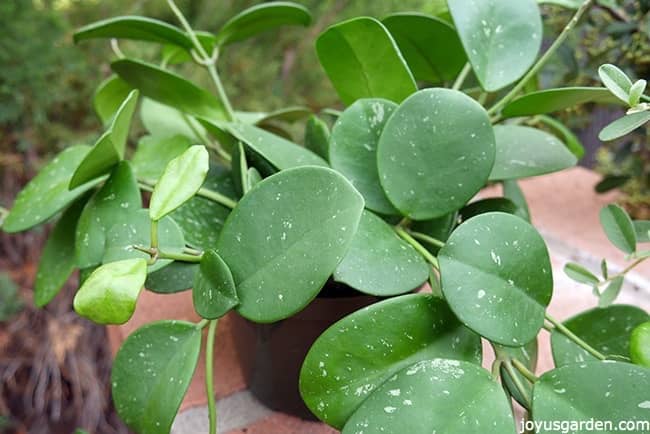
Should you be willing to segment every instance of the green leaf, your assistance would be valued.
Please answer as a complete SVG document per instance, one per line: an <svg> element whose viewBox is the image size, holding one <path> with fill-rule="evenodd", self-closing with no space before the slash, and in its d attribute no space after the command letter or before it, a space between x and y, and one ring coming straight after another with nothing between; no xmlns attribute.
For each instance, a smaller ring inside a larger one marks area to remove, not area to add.
<svg viewBox="0 0 650 434"><path fill-rule="evenodd" d="M142 434L166 434L170 432L171 426L192 378L198 360L201 344L201 330L191 323L180 321L160 321L142 326L128 337L118 352L113 365L111 377L112 394L117 412L123 421L133 430Z"/></svg>
<svg viewBox="0 0 650 434"><path fill-rule="evenodd" d="M502 112L502 116L510 117L530 116L555 112L583 104L592 102L605 103L617 103L618 101L606 88L588 87L566 87L536 91L522 96L515 99L504 108Z"/></svg>
<svg viewBox="0 0 650 434"><path fill-rule="evenodd" d="M537 337L530 342L523 346L519 347L510 347L493 344L498 352L507 354L508 356L521 362L529 371L534 372L536 369L538 358L538 344ZM513 378L505 367L501 364L500 372L501 380L507 391L519 404L525 408L528 406L527 400L522 394L514 383ZM532 392L533 384L515 369L516 376L527 392L527 396L531 396Z"/></svg>
<svg viewBox="0 0 650 434"><path fill-rule="evenodd" d="M577 282L591 285L600 283L600 280L595 275L585 268L579 264L571 262L567 262L564 267L564 271L567 276L573 280Z"/></svg>
<svg viewBox="0 0 650 434"><path fill-rule="evenodd" d="M573 132L573 131L562 123L548 116L540 115L536 118L543 124L551 128L554 132L562 141L568 149L577 159L581 159L585 155L585 150L580 140Z"/></svg>
<svg viewBox="0 0 650 434"><path fill-rule="evenodd" d="M599 215L601 224L605 233L612 244L625 253L630 254L636 252L636 233L632 221L626 211L617 205L611 204L602 208Z"/></svg>
<svg viewBox="0 0 650 434"><path fill-rule="evenodd" d="M64 208L84 193L97 185L102 179L96 179L76 188L68 190L68 186L73 173L76 168L88 153L90 148L86 146L74 146L66 149L60 153L51 161L39 171L38 175L29 182L17 196L12 208L2 224L2 230L8 233L13 233L27 230L44 222Z"/></svg>
<svg viewBox="0 0 650 434"><path fill-rule="evenodd" d="M140 139L131 161L135 172L139 178L154 182L158 180L171 160L178 157L191 146L191 140L185 136L181 135L168 136L170 137L149 136L145 136Z"/></svg>
<svg viewBox="0 0 650 434"><path fill-rule="evenodd" d="M510 200L517 205L517 212L514 214L529 222L531 221L530 215L530 211L525 197L523 192L515 180L504 180L502 183L503 189L503 193L504 197Z"/></svg>
<svg viewBox="0 0 650 434"><path fill-rule="evenodd" d="M630 92L632 85L632 83L627 75L617 67L611 64L607 64L600 66L598 73L601 80L607 89L620 100L627 104L629 100Z"/></svg>
<svg viewBox="0 0 650 434"><path fill-rule="evenodd" d="M402 294L415 289L422 285L429 276L429 267L420 254L398 236L392 228L380 218L368 211L364 211L356 233L350 246L345 256L334 272L334 280L341 282L364 293L380 296L388 296Z"/></svg>
<svg viewBox="0 0 650 434"><path fill-rule="evenodd" d="M72 273L76 264L74 252L75 240L75 227L86 200L82 198L65 211L50 234L41 253L34 285L34 302L37 307L42 307L49 303L59 292Z"/></svg>
<svg viewBox="0 0 650 434"><path fill-rule="evenodd" d="M312 111L308 107L300 106L289 106L291 107L282 108L268 113L260 114L260 116L254 123L255 125L264 126L272 125L277 122L290 123L294 123L311 115Z"/></svg>
<svg viewBox="0 0 650 434"><path fill-rule="evenodd" d="M327 163L321 158L307 149L304 148L281 137L254 126L241 123L239 124L227 124L228 131L241 141L250 149L255 153L259 155L279 170L284 170L290 168L309 165L322 166L327 166Z"/></svg>
<svg viewBox="0 0 650 434"><path fill-rule="evenodd" d="M101 83L94 94L93 101L93 105L95 110L103 124L109 124L117 111L124 101L128 96L132 89L127 83L115 75L112 75Z"/></svg>
<svg viewBox="0 0 650 434"><path fill-rule="evenodd" d="M606 307L612 304L618 296L621 290L624 280L623 276L620 276L613 279L600 296L599 301L599 307Z"/></svg>
<svg viewBox="0 0 650 434"><path fill-rule="evenodd" d="M290 2L278 1L274 1L253 6L241 12L225 23L217 33L217 42L221 46L240 41L277 28L283 26L308 26L311 22L311 16L308 10L302 5Z"/></svg>
<svg viewBox="0 0 650 434"><path fill-rule="evenodd" d="M76 169L70 181L69 188L75 188L89 181L106 174L124 157L128 135L133 115L137 104L139 92L133 89L119 107L107 131L101 136L93 147Z"/></svg>
<svg viewBox="0 0 650 434"><path fill-rule="evenodd" d="M193 288L193 302L195 310L201 317L209 319L216 319L221 317L239 304L234 281L230 269L220 256L213 250L207 250L203 255L201 259L199 272L196 275Z"/></svg>
<svg viewBox="0 0 650 434"><path fill-rule="evenodd" d="M475 74L484 90L492 92L501 89L521 78L534 63L541 47L543 29L540 12L535 0L520 0L516 2L508 0L484 0L478 3L471 0L448 0L448 5L459 35Z"/></svg>
<svg viewBox="0 0 650 434"><path fill-rule="evenodd" d="M377 155L379 179L391 203L406 216L416 220L422 220L442 216L458 209L476 194L486 183L494 162L495 150L494 134L487 113L477 102L460 92L439 88L419 91L404 102L394 113L386 124L379 140Z"/></svg>
<svg viewBox="0 0 650 434"><path fill-rule="evenodd" d="M157 183L151 196L149 213L152 220L157 221L173 211L192 198L201 187L209 171L209 155L205 147L201 145L193 145L180 155L169 162Z"/></svg>
<svg viewBox="0 0 650 434"><path fill-rule="evenodd" d="M74 309L80 315L100 324L122 324L128 321L133 314L138 296L143 287L147 273L147 263L145 259L138 258L113 262L102 265L90 274L74 297Z"/></svg>
<svg viewBox="0 0 650 434"><path fill-rule="evenodd" d="M629 339L632 329L638 325L650 319L649 315L639 307L624 305L612 305L604 308L595 308L581 313L567 320L563 324L570 330L589 345L605 355L612 355L629 357ZM556 366L560 366L588 361L597 360L587 352L561 333L554 329L551 335L551 342L553 357Z"/></svg>
<svg viewBox="0 0 650 434"><path fill-rule="evenodd" d="M510 403L501 387L491 378L490 373L479 366L464 361L443 359L432 359L419 362L403 369L383 384L366 400L360 406L345 425L342 434L356 434L361 432L365 434L402 433L422 434L439 433L488 434L514 434L516 430Z"/></svg>
<svg viewBox="0 0 650 434"><path fill-rule="evenodd" d="M169 106L160 103L148 98L143 98L140 110L140 116L145 129L153 136L159 138L168 138L179 135L184 137L196 143L202 143L206 134L205 129L196 119Z"/></svg>
<svg viewBox="0 0 650 434"><path fill-rule="evenodd" d="M460 323L443 300L424 294L414 294L389 299L350 314L327 329L313 344L306 357L300 373L300 393L310 410L320 419L337 428L341 428L363 402L387 380L403 369L423 360L440 357L453 358L479 364L481 359L480 339Z"/></svg>
<svg viewBox="0 0 650 434"><path fill-rule="evenodd" d="M505 198L487 198L485 199L478 200L467 205L460 210L460 213L462 220L467 220L478 215L490 212L500 212L517 215L518 208L516 204L509 199Z"/></svg>
<svg viewBox="0 0 650 434"><path fill-rule="evenodd" d="M106 183L92 197L85 206L76 224L75 249L76 265L80 268L87 268L100 264L104 254L107 230L115 223L121 221L125 212L136 210L142 208L142 200L138 185L128 162L123 161L114 169Z"/></svg>
<svg viewBox="0 0 650 434"><path fill-rule="evenodd" d="M305 147L313 152L317 155L325 159L329 158L329 147L330 133L326 123L315 115L311 115L306 123L304 141Z"/></svg>
<svg viewBox="0 0 650 434"><path fill-rule="evenodd" d="M609 141L617 139L630 133L650 121L650 111L644 111L640 112L629 114L612 122L603 129L599 134L598 138L603 141Z"/></svg>
<svg viewBox="0 0 650 434"><path fill-rule="evenodd" d="M570 421L577 424L595 420L611 422L614 427L625 421L647 421L648 408L648 390L650 390L650 370L625 363L613 363L591 362L591 363L567 365L545 373L536 384L534 389L532 413L536 421ZM543 434L555 434L556 430L542 428L538 433ZM628 431L637 434L643 434L646 430L639 429ZM585 432L581 430L575 431L571 432Z"/></svg>
<svg viewBox="0 0 650 434"><path fill-rule="evenodd" d="M507 125L503 126L497 125L494 129L496 140L496 158L489 180L517 179L541 175L562 170L574 166L577 162L577 158L568 150L566 146L553 135L534 128L514 125Z"/></svg>
<svg viewBox="0 0 650 434"><path fill-rule="evenodd" d="M190 50L193 46L191 39L180 29L165 22L146 17L136 16L121 16L96 22L81 28L75 32L73 36L75 43L85 40L97 38L107 38L128 39L173 44Z"/></svg>
<svg viewBox="0 0 650 434"><path fill-rule="evenodd" d="M243 144L240 141L235 148L232 155L231 166L232 178L235 189L239 196L240 197L247 192L247 188L248 164Z"/></svg>
<svg viewBox="0 0 650 434"><path fill-rule="evenodd" d="M330 169L318 167L304 167L286 170L264 179L245 195L231 213L222 230L216 250L231 269L241 303L238 308L240 315L257 322L271 322L286 318L300 310L316 296L346 252L356 231L363 207L363 199L344 177Z"/></svg>
<svg viewBox="0 0 650 434"><path fill-rule="evenodd" d="M381 99L360 99L355 102L344 111L338 119L333 127L329 145L329 160L332 168L338 171L348 178L355 187L364 197L368 209L384 214L396 214L397 210L389 201L381 186L377 169L377 144L386 123L397 107L396 103Z"/></svg>
<svg viewBox="0 0 650 434"><path fill-rule="evenodd" d="M606 175L593 189L598 193L604 193L615 189L621 187L627 183L632 177L629 175Z"/></svg>
<svg viewBox="0 0 650 434"><path fill-rule="evenodd" d="M454 80L460 72L467 61L461 42L453 26L439 18L425 14L408 12L392 14L381 20L393 37L406 61L416 80L421 80L436 83Z"/></svg>
<svg viewBox="0 0 650 434"><path fill-rule="evenodd" d="M175 261L163 268L148 274L145 284L145 288L156 293L166 294L179 292L193 288L195 276L199 270L199 264L194 263L180 262Z"/></svg>
<svg viewBox="0 0 650 434"><path fill-rule="evenodd" d="M647 84L647 80L640 79L635 82L630 89L628 102L631 107L638 105L641 99L641 97L645 91Z"/></svg>
<svg viewBox="0 0 650 434"><path fill-rule="evenodd" d="M263 179L260 173L253 167L250 167L247 173L247 181L248 189L249 191Z"/></svg>
<svg viewBox="0 0 650 434"><path fill-rule="evenodd" d="M642 243L646 242L650 242L650 220L637 220L633 222L633 226L635 230L637 241Z"/></svg>
<svg viewBox="0 0 650 434"><path fill-rule="evenodd" d="M123 213L120 220L112 225L107 231L106 246L103 259L104 264L125 259L141 258L150 259L148 254L134 249L133 246L149 247L151 243L150 239L151 231L151 223L148 210L143 209ZM170 253L182 253L185 246L183 234L178 225L169 217L165 217L159 222L158 229L159 247L162 251ZM164 259L158 259L155 264L149 266L148 271L152 272L162 268L169 264L172 260Z"/></svg>
<svg viewBox="0 0 650 434"><path fill-rule="evenodd" d="M202 116L212 119L225 119L225 110L222 103L212 94L177 75L156 66L139 61L128 59L120 59L111 64L112 70L125 81L135 88L140 90L143 95L147 97L191 115Z"/></svg>
<svg viewBox="0 0 650 434"><path fill-rule="evenodd" d="M460 225L452 234L444 247L440 250L438 258L440 265L442 288L445 297L451 308L465 325L493 342L510 346L519 346L531 341L538 333L544 323L545 310L551 299L553 284L550 260L545 242L533 226L518 217L502 213L486 213L473 218Z"/></svg>
<svg viewBox="0 0 650 434"><path fill-rule="evenodd" d="M348 105L360 98L383 98L399 103L418 89L414 78L390 33L380 22L373 18L359 17L333 25L320 35L316 42L316 49L320 62L343 102Z"/></svg>
<svg viewBox="0 0 650 434"><path fill-rule="evenodd" d="M650 368L650 320L637 326L632 332L630 339L630 353L632 362L638 365Z"/></svg>

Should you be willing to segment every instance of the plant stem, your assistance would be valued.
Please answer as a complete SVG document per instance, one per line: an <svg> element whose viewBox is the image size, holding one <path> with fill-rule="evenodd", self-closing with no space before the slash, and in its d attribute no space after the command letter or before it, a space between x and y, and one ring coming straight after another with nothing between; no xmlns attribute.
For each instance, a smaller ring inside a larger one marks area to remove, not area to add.
<svg viewBox="0 0 650 434"><path fill-rule="evenodd" d="M167 259L179 261L186 262L196 263L201 261L202 254L200 255L195 255L183 253L167 252L162 251L156 248L147 247L136 245L130 246L135 250L145 253L149 255L154 259Z"/></svg>
<svg viewBox="0 0 650 434"><path fill-rule="evenodd" d="M611 282L611 281L620 277L623 277L629 272L637 266L646 260L649 257L644 257L636 260L629 265L617 274L609 276L608 278L599 283L599 286L605 283Z"/></svg>
<svg viewBox="0 0 650 434"><path fill-rule="evenodd" d="M497 357L494 361L491 368L491 372L492 378L496 381L498 378L500 374L500 367L502 366L503 362L500 358Z"/></svg>
<svg viewBox="0 0 650 434"><path fill-rule="evenodd" d="M577 23L592 5L595 0L585 0L565 27L558 37L544 54L540 58L527 73L504 97L488 110L488 114L492 115L498 112L520 92L525 86L541 69L551 57L564 42Z"/></svg>
<svg viewBox="0 0 650 434"><path fill-rule="evenodd" d="M435 238L425 234L418 232L409 230L408 233L417 239L425 242L436 247L440 248L444 247L445 243Z"/></svg>
<svg viewBox="0 0 650 434"><path fill-rule="evenodd" d="M403 227L399 226L395 226L394 229L398 235L404 239L407 242L418 252L437 270L439 270L439 264L437 259L424 247L406 231Z"/></svg>
<svg viewBox="0 0 650 434"><path fill-rule="evenodd" d="M607 357L592 347L583 340L577 336L559 321L553 318L546 312L545 318L560 332L579 346L592 355L600 360L605 360Z"/></svg>
<svg viewBox="0 0 650 434"><path fill-rule="evenodd" d="M511 359L507 359L503 361L503 365L510 376L512 381L519 392L524 399L526 403L527 408L530 408L531 404L531 399L526 389L522 383L513 366Z"/></svg>
<svg viewBox="0 0 650 434"><path fill-rule="evenodd" d="M232 209L237 205L237 202L230 198L218 192L204 188L200 188L196 194L198 196L208 199Z"/></svg>
<svg viewBox="0 0 650 434"><path fill-rule="evenodd" d="M195 327L198 329L202 329L208 324L209 320L207 319L203 319L197 323Z"/></svg>
<svg viewBox="0 0 650 434"><path fill-rule="evenodd" d="M519 360L515 359L511 359L511 362L514 367L527 379L532 383L534 383L538 381L539 380L537 376L532 372L522 363Z"/></svg>
<svg viewBox="0 0 650 434"><path fill-rule="evenodd" d="M214 382L213 374L214 364L213 358L214 356L214 347L216 331L218 320L212 320L209 324L206 350L205 375L206 377L205 384L208 403L209 419L209 434L217 434L217 410L215 401Z"/></svg>
<svg viewBox="0 0 650 434"><path fill-rule="evenodd" d="M223 102L224 108L226 112L227 120L231 121L235 120L234 112L229 100L226 94L222 83L217 71L215 63L208 63L206 67L216 87L219 99Z"/></svg>
<svg viewBox="0 0 650 434"><path fill-rule="evenodd" d="M158 221L156 220L151 220L151 234L150 238L151 242L151 248L153 249L157 249L158 247Z"/></svg>
<svg viewBox="0 0 650 434"><path fill-rule="evenodd" d="M454 83L452 87L453 90L460 90L469 73L471 70L471 66L469 62L467 62L459 74Z"/></svg>

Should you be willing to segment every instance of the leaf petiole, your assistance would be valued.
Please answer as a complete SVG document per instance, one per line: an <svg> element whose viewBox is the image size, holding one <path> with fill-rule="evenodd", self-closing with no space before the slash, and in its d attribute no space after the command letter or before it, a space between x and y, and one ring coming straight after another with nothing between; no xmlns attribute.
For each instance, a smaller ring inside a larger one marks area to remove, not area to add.
<svg viewBox="0 0 650 434"><path fill-rule="evenodd" d="M214 380L213 374L214 366L214 346L218 321L219 320L211 320L209 324L207 340L205 371L206 380L205 384L208 403L209 421L209 434L217 434L217 410L215 401Z"/></svg>
<svg viewBox="0 0 650 434"><path fill-rule="evenodd" d="M606 360L607 357L592 347L572 332L565 326L559 321L553 318L546 312L545 318L561 333L571 340L590 354L600 360Z"/></svg>
<svg viewBox="0 0 650 434"><path fill-rule="evenodd" d="M402 238L408 243L419 253L437 270L439 270L439 264L437 259L402 227L398 225L394 229L398 235Z"/></svg>

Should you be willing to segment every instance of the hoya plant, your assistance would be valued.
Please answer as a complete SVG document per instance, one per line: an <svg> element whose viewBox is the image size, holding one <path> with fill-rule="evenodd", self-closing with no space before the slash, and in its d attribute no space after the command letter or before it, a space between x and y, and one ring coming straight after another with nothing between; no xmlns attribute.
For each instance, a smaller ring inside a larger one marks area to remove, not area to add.
<svg viewBox="0 0 650 434"><path fill-rule="evenodd" d="M143 326L126 339L115 358L111 388L118 413L136 433L168 433L195 369L206 327L206 385L211 433L216 432L212 359L218 318L231 311L259 324L282 321L306 307L330 280L384 300L343 318L318 338L305 359L300 378L300 393L315 416L345 433L514 433L512 398L526 410L532 422L603 420L646 423L650 406L649 314L638 307L610 304L561 323L546 312L553 293L552 267L545 242L530 222L530 214L517 180L573 167L584 152L569 130L549 115L573 105L592 102L632 105L635 112L648 112L641 84L623 88L627 97L606 80L607 88L535 89L535 77L594 1L560 2L577 11L557 40L540 56L544 30L536 0L452 0L439 4L437 16L408 12L378 18L358 17L331 26L318 36L315 48L322 66L346 109L313 114L298 106L264 114L237 111L226 96L217 64L235 42L286 25L308 25L312 17L300 4L270 1L243 11L213 33L194 30L172 0L168 1L181 27L145 17L117 17L89 25L75 32L75 41L109 38L117 58L110 64L114 74L98 87L93 104L106 129L93 146L70 146L45 166L17 197L2 226L4 232L20 232L56 219L40 261L35 287L35 302L42 306L48 303L77 268L81 277L73 308L81 315L104 325L128 322L142 290L167 293L189 290L200 322L162 321ZM613 243L640 260L635 244L648 240L644 221L637 232L617 207L603 211L603 223ZM157 63L125 57L118 44L125 38L159 45ZM549 331L556 369L536 376L537 336ZM207 71L215 90L203 89L176 73L177 65L190 62ZM497 356L490 373L482 367L481 340L491 343ZM491 183L502 185L503 197L475 200L481 189ZM129 130L137 111L148 134L135 138ZM307 118L301 147L288 125ZM573 265L574 273L590 277L586 268ZM647 426L638 425L629 432L647 432ZM428 281L431 293L416 292ZM603 73L616 81L612 67ZM543 424L537 432L554 432Z"/></svg>

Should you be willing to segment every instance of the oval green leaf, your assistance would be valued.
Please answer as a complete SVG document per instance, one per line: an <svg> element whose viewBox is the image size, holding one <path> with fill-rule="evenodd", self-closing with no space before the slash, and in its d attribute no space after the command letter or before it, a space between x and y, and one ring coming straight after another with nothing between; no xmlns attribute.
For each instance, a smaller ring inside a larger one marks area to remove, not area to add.
<svg viewBox="0 0 650 434"><path fill-rule="evenodd" d="M616 299L621 291L624 280L624 276L618 276L611 281L600 295L598 303L599 307L606 307L612 304Z"/></svg>
<svg viewBox="0 0 650 434"><path fill-rule="evenodd" d="M286 318L300 310L315 297L343 257L357 229L363 207L363 199L344 177L330 169L317 167L304 167L285 170L265 179L255 186L238 204L228 218L221 232L217 250L231 270L240 300L239 313L246 318L259 322L271 322Z"/></svg>
<svg viewBox="0 0 650 434"><path fill-rule="evenodd" d="M193 302L195 310L201 317L209 319L216 319L221 317L239 304L234 281L230 269L220 256L213 250L208 250L203 255L200 262L200 267L199 271L196 275L193 288Z"/></svg>
<svg viewBox="0 0 650 434"><path fill-rule="evenodd" d="M459 213L463 221L478 215L490 212L501 212L516 215L519 210L516 204L509 199L496 197L492 198L480 199L469 204L462 208Z"/></svg>
<svg viewBox="0 0 650 434"><path fill-rule="evenodd" d="M460 92L444 89L426 89L418 92L406 100L394 113L386 124L380 138L377 152L378 170L381 184L393 205L405 215L416 220L422 220L442 216L460 208L485 185L494 162L495 154L495 138L487 113L477 102Z"/></svg>
<svg viewBox="0 0 650 434"><path fill-rule="evenodd" d="M514 434L516 430L510 403L501 387L491 377L489 372L479 366L464 361L444 359L434 359L421 361L400 371L377 389L356 411L345 426L341 434L357 434L361 432L366 434L401 433L418 434L443 433L484 434Z"/></svg>
<svg viewBox="0 0 650 434"><path fill-rule="evenodd" d="M650 320L637 326L633 331L630 338L630 353L632 362L638 365L650 368Z"/></svg>
<svg viewBox="0 0 650 434"><path fill-rule="evenodd" d="M598 68L598 75L605 86L610 92L624 103L628 104L629 100L630 91L633 85L630 79L624 72L614 65L610 64L604 64Z"/></svg>
<svg viewBox="0 0 650 434"><path fill-rule="evenodd" d="M601 225L608 239L620 250L628 254L636 252L636 233L631 218L624 209L617 205L611 204L602 208L599 215Z"/></svg>
<svg viewBox="0 0 650 434"><path fill-rule="evenodd" d="M530 212L528 204L523 192L520 187L518 183L514 180L504 180L502 183L503 189L503 193L504 197L510 200L517 205L517 211L515 214L527 221L530 222Z"/></svg>
<svg viewBox="0 0 650 434"><path fill-rule="evenodd" d="M360 193L364 196L366 208L382 214L396 214L397 210L389 201L381 186L377 169L377 145L381 134L388 120L397 107L396 103L381 99L360 99L355 102L343 112L334 125L330 138L329 147L329 160L332 168L346 176Z"/></svg>
<svg viewBox="0 0 650 434"><path fill-rule="evenodd" d="M515 2L508 0L485 0L478 2L471 0L448 0L448 5L459 35L475 74L484 90L492 92L501 89L521 78L534 63L541 47L543 28L539 9L535 0L519 0Z"/></svg>
<svg viewBox="0 0 650 434"><path fill-rule="evenodd" d="M102 179L97 179L73 189L68 189L71 177L75 170L91 149L87 146L74 146L64 150L39 171L38 175L30 181L17 196L9 213L2 224L2 230L9 233L20 232L41 224L57 213L84 193L98 184Z"/></svg>
<svg viewBox="0 0 650 434"><path fill-rule="evenodd" d="M226 22L217 33L217 43L222 46L249 38L274 29L281 26L308 26L311 22L311 16L308 10L302 5L290 2L278 1L272 1L253 6L241 12Z"/></svg>
<svg viewBox="0 0 650 434"><path fill-rule="evenodd" d="M341 282L364 293L379 296L389 296L402 294L417 288L425 282L429 276L429 267L420 254L398 236L392 228L380 218L368 211L364 211L358 228L351 245L343 259L334 272L334 280Z"/></svg>
<svg viewBox="0 0 650 434"><path fill-rule="evenodd" d="M145 284L145 288L150 291L163 294L174 293L187 290L193 287L195 277L199 270L199 264L194 263L180 262L175 261L163 268L148 274Z"/></svg>
<svg viewBox="0 0 650 434"><path fill-rule="evenodd" d="M421 80L436 83L454 80L460 72L467 61L462 44L453 26L440 18L420 13L397 13L384 18L382 22L394 38L416 80Z"/></svg>
<svg viewBox="0 0 650 434"><path fill-rule="evenodd" d="M332 26L320 35L316 42L316 49L320 62L343 102L348 105L360 98L384 98L399 103L418 89L414 78L390 33L380 22L373 18L365 17L358 17Z"/></svg>
<svg viewBox="0 0 650 434"><path fill-rule="evenodd" d="M178 135L183 136L195 143L202 143L206 134L205 128L193 117L174 108L160 103L150 98L143 98L140 110L140 117L145 128L152 136L159 138L167 138Z"/></svg>
<svg viewBox="0 0 650 434"><path fill-rule="evenodd" d="M93 101L93 105L95 110L103 124L109 124L117 111L132 90L131 86L116 75L112 75L101 83L94 94Z"/></svg>
<svg viewBox="0 0 650 434"><path fill-rule="evenodd" d="M201 344L201 330L191 323L179 321L159 321L141 327L127 338L116 355L111 374L112 394L116 409L122 420L134 431L143 434L168 434L194 372L198 360Z"/></svg>
<svg viewBox="0 0 650 434"><path fill-rule="evenodd" d="M306 123L304 141L305 147L313 152L320 157L325 159L329 158L329 148L330 132L326 123L315 115L311 115Z"/></svg>
<svg viewBox="0 0 650 434"><path fill-rule="evenodd" d="M547 89L530 93L517 98L507 105L502 111L502 115L508 117L530 116L550 113L573 107L590 102L607 103L619 103L606 88L590 87L568 87L564 88Z"/></svg>
<svg viewBox="0 0 650 434"><path fill-rule="evenodd" d="M564 267L564 271L567 276L576 282L593 285L594 284L598 284L601 280L592 273L581 265L576 263L568 262Z"/></svg>
<svg viewBox="0 0 650 434"><path fill-rule="evenodd" d="M580 140L572 130L561 122L558 121L546 115L539 115L537 118L540 123L551 128L555 135L559 137L571 153L575 155L577 159L581 159L585 153L584 147Z"/></svg>
<svg viewBox="0 0 650 434"><path fill-rule="evenodd" d="M328 328L314 343L306 357L300 373L300 391L304 401L313 413L320 419L337 428L341 428L363 402L388 379L404 368L421 361L439 357L448 357L479 364L481 359L481 346L479 338L460 323L443 300L424 294L416 294L393 298L370 306L349 315Z"/></svg>
<svg viewBox="0 0 650 434"><path fill-rule="evenodd" d="M600 132L598 138L603 141L608 141L615 140L628 134L650 121L650 111L643 111L640 112L629 114L610 123Z"/></svg>
<svg viewBox="0 0 650 434"><path fill-rule="evenodd" d="M630 335L634 327L650 319L649 315L641 309L633 306L623 305L613 305L605 308L595 308L584 312L564 322L564 325L581 339L601 353L606 355L628 357L630 356L630 349L629 345ZM555 365L559 367L567 364L580 363L587 361L596 361L594 357L558 331L553 331L551 337L552 352Z"/></svg>
<svg viewBox="0 0 650 434"><path fill-rule="evenodd" d="M502 213L486 213L473 218L460 225L452 234L444 247L440 250L438 258L440 264L441 280L443 293L451 308L464 324L489 340L503 345L519 346L531 341L543 326L546 308L552 296L553 282L549 255L544 241L534 227L518 217Z"/></svg>
<svg viewBox="0 0 650 434"><path fill-rule="evenodd" d="M529 127L513 125L502 126L498 125L494 127L496 141L496 159L489 180L495 180L516 179L541 175L558 171L574 166L577 162L576 156L560 141L554 136L541 130Z"/></svg>
<svg viewBox="0 0 650 434"><path fill-rule="evenodd" d="M181 135L167 136L169 137L151 136L145 136L140 138L135 152L131 160L133 168L139 179L154 182L158 180L171 160L179 156L191 146L191 141L188 137Z"/></svg>
<svg viewBox="0 0 650 434"><path fill-rule="evenodd" d="M193 145L180 155L169 162L157 183L151 196L149 213L152 220L157 221L170 213L192 198L202 186L209 171L209 155L206 148L201 145Z"/></svg>
<svg viewBox="0 0 650 434"><path fill-rule="evenodd" d="M122 324L128 321L133 314L138 297L144 285L147 273L147 263L145 259L139 258L112 262L101 266L92 272L79 289L74 298L74 309L79 315L101 324Z"/></svg>

